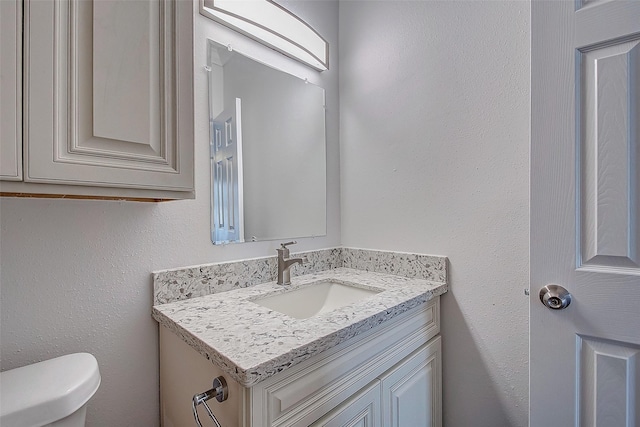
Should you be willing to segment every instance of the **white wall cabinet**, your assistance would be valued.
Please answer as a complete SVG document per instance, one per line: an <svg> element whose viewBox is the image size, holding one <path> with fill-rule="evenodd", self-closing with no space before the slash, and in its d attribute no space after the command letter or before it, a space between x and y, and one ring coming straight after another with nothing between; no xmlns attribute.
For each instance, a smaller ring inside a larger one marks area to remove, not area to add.
<svg viewBox="0 0 640 427"><path fill-rule="evenodd" d="M23 46L24 106L22 147L24 156L23 183L2 183L2 193L74 194L79 195L164 199L193 197L194 182L193 169L193 2L176 0L118 1L94 1L66 0L38 1L24 0L24 39Z"/></svg>
<svg viewBox="0 0 640 427"><path fill-rule="evenodd" d="M0 5L0 179L7 180L22 180L22 119L21 112L22 96L21 83L22 61L22 2L17 0L1 0Z"/></svg>
<svg viewBox="0 0 640 427"><path fill-rule="evenodd" d="M191 403L192 396L210 388L213 377L224 375L230 387L228 400L222 403L212 402L211 407L223 426L254 427L362 426L441 427L441 342L439 334L439 297L413 309L373 329L248 388L243 387L164 327L160 328L160 371L162 423L163 427L194 425ZM201 417L207 417L203 410Z"/></svg>

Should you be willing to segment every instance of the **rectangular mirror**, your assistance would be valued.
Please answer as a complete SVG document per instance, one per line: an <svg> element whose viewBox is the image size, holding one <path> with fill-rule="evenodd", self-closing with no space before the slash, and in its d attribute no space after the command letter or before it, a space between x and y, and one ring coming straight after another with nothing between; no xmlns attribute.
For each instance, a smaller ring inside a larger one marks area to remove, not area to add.
<svg viewBox="0 0 640 427"><path fill-rule="evenodd" d="M208 46L211 178L211 236L214 244L258 241L326 235L326 169L325 102L324 90L297 77L263 64L209 40Z"/></svg>

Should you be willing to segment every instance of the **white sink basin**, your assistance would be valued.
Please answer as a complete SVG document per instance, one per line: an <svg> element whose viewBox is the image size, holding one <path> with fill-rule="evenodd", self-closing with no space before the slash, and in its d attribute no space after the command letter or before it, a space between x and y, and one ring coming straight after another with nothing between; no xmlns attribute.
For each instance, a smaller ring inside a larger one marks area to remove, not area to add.
<svg viewBox="0 0 640 427"><path fill-rule="evenodd" d="M253 302L270 309L298 319L306 319L322 313L328 312L352 303L357 302L383 291L362 288L342 283L330 281L322 282L299 288L291 291L253 300Z"/></svg>

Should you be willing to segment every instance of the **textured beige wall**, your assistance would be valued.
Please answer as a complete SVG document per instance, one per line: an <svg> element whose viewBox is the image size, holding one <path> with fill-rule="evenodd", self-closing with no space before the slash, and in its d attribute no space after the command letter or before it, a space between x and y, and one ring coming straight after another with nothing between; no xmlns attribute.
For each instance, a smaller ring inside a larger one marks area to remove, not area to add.
<svg viewBox="0 0 640 427"><path fill-rule="evenodd" d="M528 300L522 293L528 282L529 37L529 3L513 1L341 1L340 6L340 108L342 239L344 246L448 255L451 265L451 292L442 298L444 389L444 425L451 427L472 426L527 426L528 401Z"/></svg>
<svg viewBox="0 0 640 427"><path fill-rule="evenodd" d="M195 67L196 137L196 199L155 204L111 201L20 199L0 199L0 340L1 370L8 369L71 352L88 351L97 356L102 376L102 383L88 410L88 426L151 427L159 425L158 346L158 324L151 319L152 291L151 271L210 262L274 255L277 242L267 242L213 247L209 231L209 165L206 48L204 35L226 37L230 32L196 15ZM312 239L300 239L295 251L338 246L340 238L337 69L333 69L315 76L315 82L325 88L327 93L328 237ZM333 46L337 45L337 1L294 2L285 4L312 24ZM282 57L293 69L307 68ZM332 62L337 61L337 50L331 50Z"/></svg>

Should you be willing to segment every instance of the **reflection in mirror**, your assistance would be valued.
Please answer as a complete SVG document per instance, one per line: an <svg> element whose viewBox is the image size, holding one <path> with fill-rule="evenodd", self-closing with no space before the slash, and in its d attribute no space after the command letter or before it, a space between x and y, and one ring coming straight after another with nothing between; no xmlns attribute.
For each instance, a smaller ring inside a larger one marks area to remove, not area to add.
<svg viewBox="0 0 640 427"><path fill-rule="evenodd" d="M209 40L208 45L209 93L212 195L211 212L211 236L214 244L257 241L326 235L326 176L325 107L324 90L297 77L262 64Z"/></svg>

